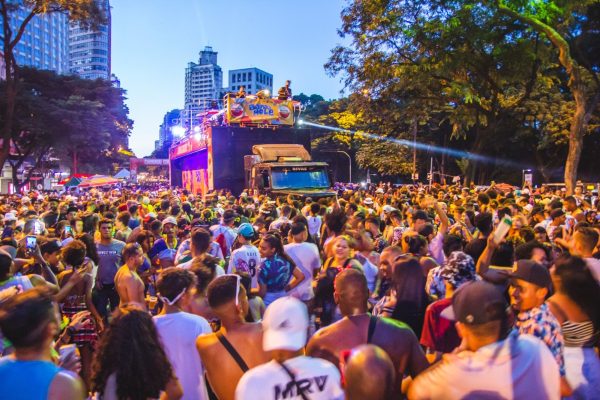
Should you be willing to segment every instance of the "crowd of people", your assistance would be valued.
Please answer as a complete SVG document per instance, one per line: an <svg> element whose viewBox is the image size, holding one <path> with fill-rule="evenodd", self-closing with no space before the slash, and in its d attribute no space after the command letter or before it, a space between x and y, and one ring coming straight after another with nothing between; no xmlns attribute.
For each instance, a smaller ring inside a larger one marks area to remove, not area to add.
<svg viewBox="0 0 600 400"><path fill-rule="evenodd" d="M6 399L305 399L520 399L600 399L600 221L598 194L578 187L573 195L544 189L501 190L495 186L479 187L406 185L400 186L339 187L337 198L272 197L245 192L236 197L223 191L200 197L178 189L147 190L141 187L56 194L34 192L0 198L2 237L0 247L0 397Z"/></svg>

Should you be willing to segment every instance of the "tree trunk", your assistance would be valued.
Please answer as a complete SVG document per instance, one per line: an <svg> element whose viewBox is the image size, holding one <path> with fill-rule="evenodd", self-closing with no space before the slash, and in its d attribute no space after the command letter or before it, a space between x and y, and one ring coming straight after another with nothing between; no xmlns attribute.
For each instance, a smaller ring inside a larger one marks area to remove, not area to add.
<svg viewBox="0 0 600 400"><path fill-rule="evenodd" d="M569 145L565 168L564 178L566 187L566 193L570 195L574 193L577 180L577 172L581 156L583 144L583 136L585 128L586 100L581 84L574 83L571 88L576 104L576 109L571 121L569 136Z"/></svg>
<svg viewBox="0 0 600 400"><path fill-rule="evenodd" d="M567 159L565 165L565 173L564 177L566 188L566 193L569 195L573 194L577 179L577 171L579 164L583 143L583 135L587 122L586 111L590 114L592 110L587 110L587 101L585 95L584 86L581 76L581 67L571 55L571 50L568 41L556 30L535 17L523 15L513 10L505 4L503 0L497 0L499 10L527 24L540 33L544 33L553 45L558 51L558 58L561 65L565 70L569 77L568 86L573 96L576 103L576 108L571 121L569 137L569 147ZM593 75L596 72L590 71ZM590 101L593 105L594 100Z"/></svg>
<svg viewBox="0 0 600 400"><path fill-rule="evenodd" d="M21 193L22 187L22 185L18 177L19 164L16 164L10 163L11 167L12 177L12 182L15 193Z"/></svg>

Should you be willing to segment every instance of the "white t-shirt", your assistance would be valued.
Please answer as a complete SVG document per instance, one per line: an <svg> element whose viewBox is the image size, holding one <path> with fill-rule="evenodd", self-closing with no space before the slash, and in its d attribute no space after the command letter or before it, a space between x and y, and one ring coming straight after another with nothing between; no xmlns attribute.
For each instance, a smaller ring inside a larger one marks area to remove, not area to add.
<svg viewBox="0 0 600 400"><path fill-rule="evenodd" d="M257 399L266 400L284 400L303 399L297 392L297 386L306 387L305 395L312 400L340 400L344 398L344 393L340 385L340 374L337 368L326 360L304 356L301 356L285 361L285 366L293 373L298 384L294 384L290 377L279 363L272 361L258 366L250 370L243 375L237 386L235 396L235 400L253 400Z"/></svg>
<svg viewBox="0 0 600 400"><path fill-rule="evenodd" d="M224 236L228 254L224 254L224 257L228 255L235 240L237 236L237 232L232 228L227 226L221 225L214 225L209 228L213 236L213 240L216 240L221 233Z"/></svg>
<svg viewBox="0 0 600 400"><path fill-rule="evenodd" d="M227 273L233 273L244 272L250 274L252 280L251 288L258 288L258 271L261 263L261 259L259 251L254 245L247 243L232 252Z"/></svg>
<svg viewBox="0 0 600 400"><path fill-rule="evenodd" d="M413 383L409 392L412 399L459 399L463 398L502 399L541 399L558 400L560 396L560 380L558 366L546 344L531 335L510 335L508 339L485 346L474 352L464 351L458 354L445 355L443 360L418 376Z"/></svg>
<svg viewBox="0 0 600 400"><path fill-rule="evenodd" d="M322 225L322 220L320 216L308 216L307 218L309 234L314 237L320 234L320 230Z"/></svg>
<svg viewBox="0 0 600 400"><path fill-rule="evenodd" d="M209 323L202 317L184 312L161 315L153 317L154 322L162 342L167 356L173 367L174 373L178 379L183 389L183 399L208 399L204 378L204 369L199 355L195 349L195 341L198 336L212 332Z"/></svg>
<svg viewBox="0 0 600 400"><path fill-rule="evenodd" d="M177 264L176 267L189 270L192 266L194 259L192 259L183 263ZM217 264L215 268L215 277L218 277L226 274L224 268Z"/></svg>
<svg viewBox="0 0 600 400"><path fill-rule="evenodd" d="M366 278L369 291L373 293L375 289L379 272L378 268L365 256L363 254L357 253L355 257L362 265L364 274Z"/></svg>
<svg viewBox="0 0 600 400"><path fill-rule="evenodd" d="M289 295L304 301L311 300L314 296L312 285L312 278L315 270L321 269L321 262L317 246L312 243L304 242L302 243L291 243L284 246L285 253L289 255L299 269L303 272L305 279L297 286L289 292Z"/></svg>

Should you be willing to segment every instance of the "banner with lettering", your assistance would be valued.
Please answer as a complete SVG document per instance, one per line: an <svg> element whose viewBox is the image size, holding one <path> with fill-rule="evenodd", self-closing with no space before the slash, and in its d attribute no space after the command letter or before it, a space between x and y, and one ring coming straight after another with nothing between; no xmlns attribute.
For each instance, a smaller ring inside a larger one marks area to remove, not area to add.
<svg viewBox="0 0 600 400"><path fill-rule="evenodd" d="M270 98L262 98L252 95L248 95L244 98L236 98L231 96L227 98L227 116L229 124L242 124L246 123L251 124L294 125L294 116L293 114L295 102L290 100L281 100Z"/></svg>

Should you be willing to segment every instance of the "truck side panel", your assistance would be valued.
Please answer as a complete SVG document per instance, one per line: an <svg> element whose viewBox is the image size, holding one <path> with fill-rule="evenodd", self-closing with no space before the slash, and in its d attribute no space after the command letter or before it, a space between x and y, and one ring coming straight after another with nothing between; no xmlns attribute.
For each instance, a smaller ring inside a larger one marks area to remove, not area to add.
<svg viewBox="0 0 600 400"><path fill-rule="evenodd" d="M244 156L252 154L252 146L259 144L282 144L289 143L300 144L310 151L312 129L280 128L274 129L270 128L228 127L211 127L212 156L212 189L229 189L237 196L244 188Z"/></svg>

